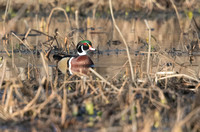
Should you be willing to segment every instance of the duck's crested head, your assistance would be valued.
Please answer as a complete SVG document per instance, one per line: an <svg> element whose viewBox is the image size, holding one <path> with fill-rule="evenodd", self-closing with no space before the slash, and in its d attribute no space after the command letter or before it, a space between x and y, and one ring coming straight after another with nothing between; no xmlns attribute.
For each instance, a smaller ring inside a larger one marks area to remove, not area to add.
<svg viewBox="0 0 200 132"><path fill-rule="evenodd" d="M85 55L88 53L86 52L90 50L93 51L96 49L92 47L92 45L91 41L87 40L83 40L78 43L76 48L79 55Z"/></svg>

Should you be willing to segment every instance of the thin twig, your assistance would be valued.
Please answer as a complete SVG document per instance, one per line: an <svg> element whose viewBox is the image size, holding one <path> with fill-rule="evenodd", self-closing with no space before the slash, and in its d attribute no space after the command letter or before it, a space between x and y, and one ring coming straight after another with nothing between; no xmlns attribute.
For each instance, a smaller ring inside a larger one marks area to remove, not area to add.
<svg viewBox="0 0 200 132"><path fill-rule="evenodd" d="M151 46L151 28L150 28L148 23L146 19L144 20L149 32L149 40L147 41L149 41L148 45L149 43L148 51L147 64L147 73L149 81L151 81L150 75L149 74L150 64L150 60Z"/></svg>
<svg viewBox="0 0 200 132"><path fill-rule="evenodd" d="M15 25L18 20L23 14L25 11L27 7L27 4L24 4L20 10L18 11L16 16L9 21L6 27L6 32L5 30L4 35L10 32ZM0 35L0 39L2 39L3 36Z"/></svg>
<svg viewBox="0 0 200 132"><path fill-rule="evenodd" d="M30 108L37 100L38 99L42 89L42 86L40 86L39 89L38 89L36 94L34 98L21 110L21 109L11 115L13 117L17 116L18 114L22 114L23 116L24 112L25 112L29 110Z"/></svg>
<svg viewBox="0 0 200 132"><path fill-rule="evenodd" d="M76 27L79 31L79 16L78 18L79 14L78 16L79 13L77 9L75 12L75 19ZM75 41L76 45L78 42L79 32L76 32Z"/></svg>
<svg viewBox="0 0 200 132"><path fill-rule="evenodd" d="M173 0L170 0L171 3L176 13L178 20L180 28L181 32L182 31L182 27L180 21L180 17L177 9L175 5Z"/></svg>
<svg viewBox="0 0 200 132"><path fill-rule="evenodd" d="M5 36L5 32L6 26L5 26L7 15L7 13L9 8L10 2L12 0L7 0L6 9L5 10L3 22L3 32Z"/></svg>
<svg viewBox="0 0 200 132"><path fill-rule="evenodd" d="M156 80L163 80L167 78L180 77L184 77L198 82L199 84L200 80L198 79L197 79L185 74L174 74L176 75L171 75L163 77L162 77Z"/></svg>
<svg viewBox="0 0 200 132"><path fill-rule="evenodd" d="M115 19L113 13L112 4L112 0L109 0L109 3L111 15L113 22L113 23L115 27L119 33L125 45L127 53L129 64L130 65L131 77L132 81L135 85L137 88L137 86L134 75L133 67L130 55L128 44L127 44L125 39L122 34L115 21Z"/></svg>
<svg viewBox="0 0 200 132"><path fill-rule="evenodd" d="M62 11L64 14L67 21L67 23L70 27L70 29L72 29L71 24L69 20L69 18L66 12L63 8L57 7L56 7L52 9L47 21L46 31L49 35L49 28L52 16L52 13L53 15L54 11L59 10L57 11Z"/></svg>
<svg viewBox="0 0 200 132"><path fill-rule="evenodd" d="M6 70L6 66L7 62L6 60L3 60L2 64L3 62L2 66L3 64L1 77L0 84L0 89L1 89L3 82Z"/></svg>
<svg viewBox="0 0 200 132"><path fill-rule="evenodd" d="M21 40L14 32L10 33L15 37L23 44L24 44L25 48L26 47L30 52L31 50L28 45Z"/></svg>
<svg viewBox="0 0 200 132"><path fill-rule="evenodd" d="M9 88L8 89L7 97L5 105L4 110L7 111L10 103L12 99L13 86L9 86L11 87Z"/></svg>
<svg viewBox="0 0 200 132"><path fill-rule="evenodd" d="M40 104L37 110L37 113L40 113L41 109L43 109L50 101L56 97L56 93L54 92L53 91L49 97L48 95L48 97L44 102Z"/></svg>
<svg viewBox="0 0 200 132"><path fill-rule="evenodd" d="M64 125L66 117L67 111L67 93L66 88L63 88L63 94L62 105L62 109L61 120L61 124Z"/></svg>
<svg viewBox="0 0 200 132"><path fill-rule="evenodd" d="M196 108L187 115L184 119L179 122L175 124L172 130L172 132L182 131L181 130L181 129L183 126L185 124L191 120L194 115L198 115L200 112L200 107L198 107Z"/></svg>
<svg viewBox="0 0 200 132"><path fill-rule="evenodd" d="M105 79L99 74L97 72L91 68L89 68L89 70L102 80L107 84L111 86L114 90L119 91L119 89L117 87L113 85Z"/></svg>

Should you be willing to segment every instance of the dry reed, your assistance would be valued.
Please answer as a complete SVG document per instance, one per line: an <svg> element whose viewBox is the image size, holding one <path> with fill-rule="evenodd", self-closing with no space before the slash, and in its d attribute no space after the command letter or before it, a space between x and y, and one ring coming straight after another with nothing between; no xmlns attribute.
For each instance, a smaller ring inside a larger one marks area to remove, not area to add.
<svg viewBox="0 0 200 132"><path fill-rule="evenodd" d="M51 77L49 67L45 55L50 54L49 49L53 48L53 42L60 43L56 39L61 37L62 39L67 38L64 42L69 41L75 42L70 38L64 37L57 32L55 35L49 35L41 31L30 29L26 32L23 40L13 32L12 35L24 45L27 50L31 51L32 56L31 61L37 59L37 56L34 56L32 46L28 39L31 31L35 31L41 35L47 36L50 41L40 42L36 48L40 53L41 66L43 70L39 69L34 62L29 62L26 70L27 78L23 81L19 78L18 73L9 78L5 78L6 72L6 68L10 68L6 59L4 59L1 69L1 73L0 88L2 92L0 111L0 119L9 122L8 127L13 120L19 123L15 126L22 124L26 128L26 123L35 126L27 130L48 130L53 129L58 131L71 130L89 130L87 129L110 131L118 130L131 131L142 131L163 130L169 129L173 131L181 130L185 127L188 130L198 130L199 108L198 101L199 79L196 75L194 70L187 67L181 63L177 62L164 51L162 49L154 52L151 51L152 44L151 39L151 29L146 20L146 26L149 32L148 37L149 43L147 51L142 51L139 53L147 53L147 56L142 56L143 60L139 60L136 56L136 65L133 69L133 63L131 59L132 54L129 52L129 48L127 42L115 21L111 0L109 4L113 23L121 37L126 48L128 59L111 78L110 80L104 77L91 68L89 70L91 74L83 78L83 74L77 73L71 76L61 75L56 68L53 68L53 77ZM53 8L49 16L46 29L49 31L52 15L55 10L66 12L61 8ZM16 66L16 60L14 50L14 44L12 41L12 67ZM162 67L167 61L173 64L172 70L166 66ZM127 74L129 69L127 70L127 62L131 71L131 79ZM79 28L78 21L78 17L76 17L76 28ZM65 13L67 24L70 24L68 17ZM157 66L155 71L152 70L153 64ZM176 68L181 72L175 75ZM38 74L44 70L44 74L40 75ZM182 69L189 74L182 73ZM132 82L134 82L136 87L133 87ZM190 85L192 88L188 87L186 83ZM148 79L143 76L148 75ZM183 90L182 87L186 89L191 90ZM179 111L183 111L182 115ZM46 47L48 51L46 54ZM33 63L35 65L28 65ZM193 100L195 97L196 101Z"/></svg>
<svg viewBox="0 0 200 132"><path fill-rule="evenodd" d="M131 59L129 51L128 44L127 45L126 41L121 32L115 21L115 19L113 13L112 4L112 0L109 0L109 3L111 15L113 22L113 23L115 27L119 33L125 45L126 49L129 62L131 72L131 76L132 80L134 83L136 87L137 87L137 86L134 75L132 62Z"/></svg>

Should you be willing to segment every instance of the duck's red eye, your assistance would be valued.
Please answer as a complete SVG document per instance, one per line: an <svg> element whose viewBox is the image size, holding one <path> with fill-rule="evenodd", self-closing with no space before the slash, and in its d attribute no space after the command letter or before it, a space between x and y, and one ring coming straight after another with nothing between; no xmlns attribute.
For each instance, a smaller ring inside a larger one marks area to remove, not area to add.
<svg viewBox="0 0 200 132"><path fill-rule="evenodd" d="M83 43L84 46L87 46L87 43Z"/></svg>

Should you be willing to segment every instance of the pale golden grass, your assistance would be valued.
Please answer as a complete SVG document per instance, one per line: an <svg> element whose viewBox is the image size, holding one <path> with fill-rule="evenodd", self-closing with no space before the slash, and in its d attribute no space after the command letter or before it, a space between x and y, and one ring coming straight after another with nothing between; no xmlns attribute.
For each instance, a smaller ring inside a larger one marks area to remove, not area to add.
<svg viewBox="0 0 200 132"><path fill-rule="evenodd" d="M132 61L132 55L129 51L129 46L125 37L123 37L124 30L130 29L130 25L121 30L114 19L111 0L110 1L110 9L115 28L120 35L125 45L128 59L120 68L118 72L114 74L111 79L107 79L95 71L94 69L89 68L90 74L86 76L78 72L71 76L63 75L59 75L57 69L53 68L54 74L51 80L50 71L48 66L48 62L45 58L50 52L46 53L45 49L52 50L54 40L67 38L71 43L76 41L63 35L56 35L52 33L47 34L30 28L25 35L25 40L23 40L13 33L11 34L18 40L30 51L32 51L32 44L28 42L29 35L31 31L36 31L42 35L53 41L49 43L42 41L36 49L41 49L40 54L41 66L45 74L40 75L40 70L35 63L36 57L31 53L33 62L28 67L26 71L27 77L23 82L17 75L9 79L5 79L6 69L8 67L6 58L1 68L2 72L0 80L0 88L3 92L0 102L0 119L4 121L16 121L23 124L23 120L35 122L37 119L39 123L30 129L34 131L41 125L45 128L51 128L58 131L66 130L80 130L90 128L94 128L94 130L109 131L121 130L126 131L151 131L153 127L158 130L164 130L166 127L173 131L182 131L183 127L187 127L188 130L193 130L193 125L196 131L199 127L197 123L188 123L199 118L199 106L189 100L198 96L199 84L199 80L196 74L196 70L184 65L184 61L180 59L177 61L161 48L155 52L151 52L151 28L146 21L148 32L148 50L142 49L143 56L134 57L134 64ZM52 14L56 10L64 12L62 8L53 8L48 18L47 27L49 32ZM188 90L192 95L185 93L180 87L187 89L191 89L184 84L186 83L196 88L193 90ZM14 45L12 45L12 66L16 65L13 49ZM174 117L167 122L162 122L162 119ZM33 97L22 90L26 90L32 93ZM78 18L76 17L76 27L82 26L77 22ZM173 67L167 67L166 63L172 63ZM188 109L191 108L188 113L180 112ZM145 33L145 25L143 22L143 31L139 31ZM187 103L178 101L186 100L191 102ZM174 74L168 76L169 72ZM170 110L176 111L172 114ZM131 35L127 36L130 40ZM136 87L131 84L134 82ZM157 74L155 73L166 73L164 74ZM83 117L80 121L79 117ZM68 19L66 23L69 24ZM98 24L94 24L96 27Z"/></svg>

